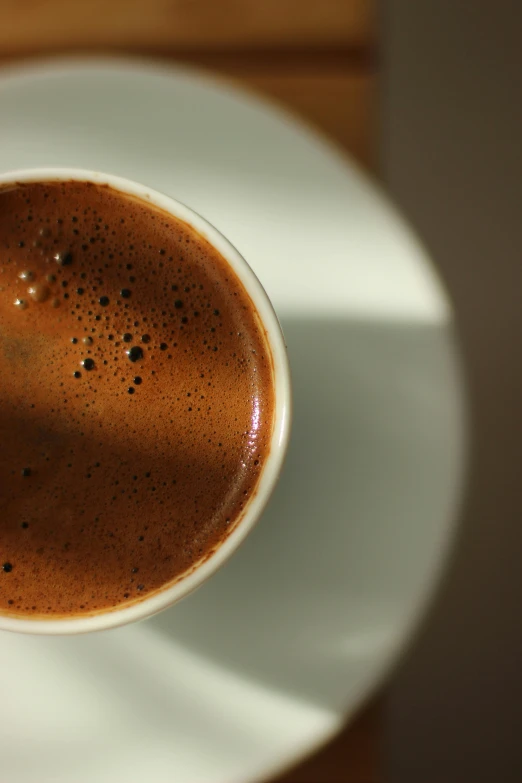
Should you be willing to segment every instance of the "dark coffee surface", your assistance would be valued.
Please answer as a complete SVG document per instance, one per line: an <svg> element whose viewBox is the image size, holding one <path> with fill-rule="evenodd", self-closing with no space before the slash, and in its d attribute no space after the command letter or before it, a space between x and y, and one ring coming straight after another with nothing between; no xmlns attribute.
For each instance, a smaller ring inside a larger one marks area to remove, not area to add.
<svg viewBox="0 0 522 783"><path fill-rule="evenodd" d="M218 546L234 525L255 489L269 448L274 408L271 361L262 326L242 285L219 253L183 222L103 186L72 182L23 185L0 189L0 612L51 616L89 613L137 601L174 581Z"/></svg>

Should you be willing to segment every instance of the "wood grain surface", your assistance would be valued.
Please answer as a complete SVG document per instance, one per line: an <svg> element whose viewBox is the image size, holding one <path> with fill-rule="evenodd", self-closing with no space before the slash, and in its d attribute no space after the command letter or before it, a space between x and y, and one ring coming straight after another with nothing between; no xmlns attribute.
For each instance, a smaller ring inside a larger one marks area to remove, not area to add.
<svg viewBox="0 0 522 783"><path fill-rule="evenodd" d="M13 53L23 47L100 46L173 46L187 48L326 46L366 46L373 36L373 7L365 0L245 0L1 0L0 7L4 21L0 27L0 48Z"/></svg>
<svg viewBox="0 0 522 783"><path fill-rule="evenodd" d="M173 0L0 0L0 63L33 57L67 54L152 56L192 64L223 75L281 103L325 132L367 168L375 170L376 92L377 67L375 6L373 0ZM379 756L381 707L378 702L369 707L326 748L279 778L276 783L383 783L379 773Z"/></svg>

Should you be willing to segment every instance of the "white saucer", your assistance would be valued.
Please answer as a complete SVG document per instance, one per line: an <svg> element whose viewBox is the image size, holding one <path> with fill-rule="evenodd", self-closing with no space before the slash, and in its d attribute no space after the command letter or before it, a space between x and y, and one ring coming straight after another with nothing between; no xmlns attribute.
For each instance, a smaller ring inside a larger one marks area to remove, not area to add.
<svg viewBox="0 0 522 783"><path fill-rule="evenodd" d="M0 726L1 778L22 783L235 783L260 780L287 766L329 738L384 677L417 624L436 583L452 537L463 469L463 407L459 369L452 346L450 309L422 249L377 190L328 143L277 108L228 85L189 70L113 60L57 62L4 71L0 77L0 169L53 164L99 169L133 178L174 195L207 217L239 248L261 278L280 315L287 338L295 383L295 424L286 469L269 510L240 552L204 587L172 610L139 625L87 637L48 639L3 634L0 646L0 685L3 719Z"/></svg>

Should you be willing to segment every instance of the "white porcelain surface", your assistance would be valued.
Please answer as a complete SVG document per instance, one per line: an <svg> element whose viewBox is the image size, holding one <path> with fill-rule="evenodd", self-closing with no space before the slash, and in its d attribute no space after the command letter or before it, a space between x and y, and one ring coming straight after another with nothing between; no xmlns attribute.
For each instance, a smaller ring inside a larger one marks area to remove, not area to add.
<svg viewBox="0 0 522 783"><path fill-rule="evenodd" d="M0 722L1 777L19 783L241 783L257 781L286 766L330 737L386 674L420 618L442 568L454 528L462 477L464 415L459 368L451 343L451 312L422 249L380 194L357 169L320 138L277 109L227 85L187 70L113 62L42 64L0 74L0 170L43 165L62 165L107 170L168 192L204 215L235 244L261 278L280 316L287 339L294 379L294 428L284 475L262 520L235 557L204 587L175 607L141 624L81 638L40 638L3 633L0 640L0 688L3 718Z"/></svg>

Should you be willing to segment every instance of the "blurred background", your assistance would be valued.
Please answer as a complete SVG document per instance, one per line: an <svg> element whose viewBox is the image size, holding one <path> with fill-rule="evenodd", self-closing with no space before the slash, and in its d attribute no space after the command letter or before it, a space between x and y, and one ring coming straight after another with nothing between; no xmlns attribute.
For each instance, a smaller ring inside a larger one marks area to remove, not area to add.
<svg viewBox="0 0 522 783"><path fill-rule="evenodd" d="M380 693L330 746L278 780L287 783L359 783L522 780L522 753L518 731L522 725L522 648L521 611L522 499L520 473L522 462L522 374L520 363L522 324L522 46L522 6L518 0L459 2L445 0L255 0L30 0L0 0L0 64L57 53L134 54L193 64L229 77L281 102L328 134L384 185L423 238L453 300L466 369L473 432L469 482L462 515L461 533L445 578L430 613L399 669Z"/></svg>

